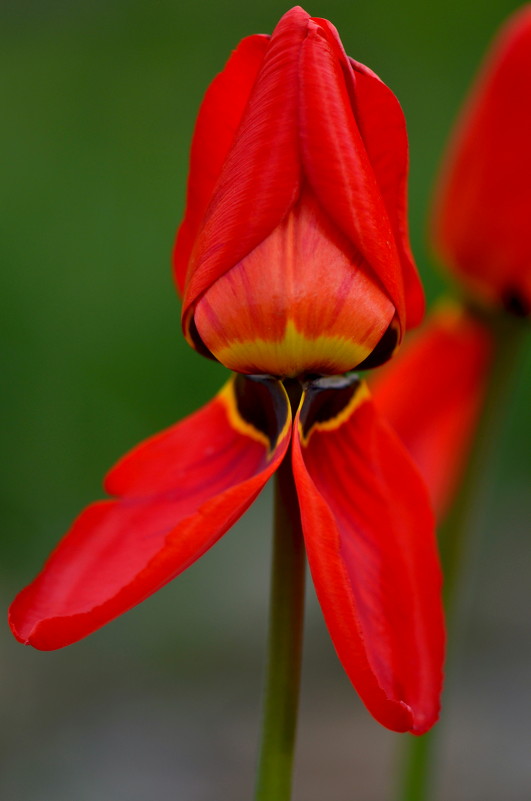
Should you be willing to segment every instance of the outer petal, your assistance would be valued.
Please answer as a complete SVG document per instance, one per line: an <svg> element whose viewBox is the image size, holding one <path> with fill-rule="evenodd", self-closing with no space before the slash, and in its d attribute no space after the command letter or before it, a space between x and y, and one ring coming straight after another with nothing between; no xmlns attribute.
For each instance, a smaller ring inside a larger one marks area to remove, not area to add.
<svg viewBox="0 0 531 801"><path fill-rule="evenodd" d="M188 183L186 214L178 232L174 252L175 279L179 290L183 293L189 260L193 245L222 169L226 157L234 140L271 37L263 35L254 35L243 39L231 56L224 69L209 86L199 112L192 142Z"/></svg>
<svg viewBox="0 0 531 801"><path fill-rule="evenodd" d="M420 323L424 315L425 303L423 290L410 248L407 215L407 182L409 161L407 133L404 115L396 97L373 71L350 58L350 62L355 74L355 111L360 131L388 213L400 259L405 298L407 328L412 328Z"/></svg>
<svg viewBox="0 0 531 801"><path fill-rule="evenodd" d="M531 91L531 7L527 5L515 14L503 29L490 52L466 103L443 164L433 213L432 230L435 244L446 264L488 301L502 304L521 315L531 311L531 238L529 234L531 214Z"/></svg>
<svg viewBox="0 0 531 801"><path fill-rule="evenodd" d="M10 623L15 636L23 642L44 650L62 647L80 639L143 600L176 576L203 554L243 513L256 497L285 454L289 440L291 414L287 397L281 385L271 379L253 380L240 377L230 381L212 402L187 419L138 446L111 471L106 482L107 490L119 496L119 500L95 503L82 513L48 560L41 574L15 600L10 609Z"/></svg>
<svg viewBox="0 0 531 801"><path fill-rule="evenodd" d="M367 707L378 721L393 730L423 733L437 720L442 679L444 632L440 594L441 578L433 529L433 520L424 484L399 440L376 412L365 386L354 377L330 390L331 381L321 380L311 385L296 420L298 434L293 441L293 465L310 568L324 616L340 660Z"/></svg>
<svg viewBox="0 0 531 801"><path fill-rule="evenodd" d="M407 179L409 162L406 123L401 107L395 95L372 70L351 58L347 60L337 29L326 19L312 18L321 26L343 67L343 72L353 111L380 191L389 217L400 259L404 284L407 324L408 329L420 323L424 313L424 295L410 248L407 217Z"/></svg>
<svg viewBox="0 0 531 801"><path fill-rule="evenodd" d="M395 358L377 374L371 384L375 404L391 424L409 451L426 481L438 518L442 518L450 503L468 453L472 436L480 414L493 347L491 336L485 327L459 307L447 305L435 312L421 331L407 341Z"/></svg>
<svg viewBox="0 0 531 801"><path fill-rule="evenodd" d="M301 8L294 8L282 17L271 38L265 57L241 122L236 138L226 159L203 225L193 250L183 309L183 326L189 339L190 317L195 301L218 278L242 259L277 226L294 202L299 192L301 174L298 141L297 101L300 47L306 32L308 16Z"/></svg>
<svg viewBox="0 0 531 801"><path fill-rule="evenodd" d="M304 170L318 199L334 221L356 246L385 288L404 322L404 302L401 266L387 210L364 142L352 106L352 97L355 91L353 70L337 38L331 35L332 26L312 22L302 49L301 62L301 133Z"/></svg>

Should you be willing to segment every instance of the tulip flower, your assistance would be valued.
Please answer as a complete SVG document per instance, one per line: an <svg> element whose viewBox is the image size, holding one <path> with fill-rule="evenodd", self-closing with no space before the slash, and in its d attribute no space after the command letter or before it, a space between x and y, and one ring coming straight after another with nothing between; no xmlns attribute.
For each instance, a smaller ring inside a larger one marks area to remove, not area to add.
<svg viewBox="0 0 531 801"><path fill-rule="evenodd" d="M78 517L37 578L15 599L9 616L15 637L40 649L54 649L76 641L137 604L190 566L241 517L279 465L291 464L309 566L328 629L343 666L373 716L390 729L420 733L433 726L438 714L444 641L439 569L430 503L420 475L401 443L375 408L365 383L347 371L380 363L391 356L407 326L418 322L423 310L422 292L409 249L406 218L407 141L403 117L396 98L374 73L346 56L334 26L295 7L283 17L272 35L244 38L206 94L194 133L186 213L175 247L175 276L183 298L183 330L192 346L236 372L215 399L190 417L139 445L111 470L104 486L113 499L92 504Z"/></svg>
<svg viewBox="0 0 531 801"><path fill-rule="evenodd" d="M531 8L529 4L516 13L502 29L487 57L463 110L444 160L436 196L432 225L434 243L444 262L468 287L471 293L491 305L500 305L520 315L528 314L531 308L531 239L530 235L531 135Z"/></svg>
<svg viewBox="0 0 531 801"><path fill-rule="evenodd" d="M223 71L210 86L199 114L192 147L187 210L175 247L175 278L183 294L183 328L189 343L237 372L289 376L343 373L357 366L374 366L390 357L406 326L419 323L424 311L423 295L408 243L406 213L407 139L402 111L393 93L369 70L346 56L336 31L328 21L310 18L302 9L294 9L282 18L272 37L252 36L242 41Z"/></svg>

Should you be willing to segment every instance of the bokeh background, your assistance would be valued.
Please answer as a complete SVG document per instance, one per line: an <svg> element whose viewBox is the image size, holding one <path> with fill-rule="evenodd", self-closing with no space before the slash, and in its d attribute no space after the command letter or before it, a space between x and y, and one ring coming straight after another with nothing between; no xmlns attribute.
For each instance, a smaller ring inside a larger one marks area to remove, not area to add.
<svg viewBox="0 0 531 801"><path fill-rule="evenodd" d="M170 277L169 252L183 208L189 143L196 112L206 86L240 38L252 32L270 32L288 6L276 0L248 3L241 0L20 0L0 5L2 201L1 225L3 478L0 592L2 607L33 574L81 506L102 495L101 477L118 456L141 439L175 421L209 399L224 380L224 369L193 354L180 335L179 306ZM37 653L12 641L5 624L0 630L0 797L9 801L211 801L251 799L259 723L270 551L270 492L268 488L241 523L182 577L142 605L83 642L57 653ZM515 382L481 530L481 544L466 582L468 600L440 729L439 801L526 801L531 795L530 605L529 539L525 524L529 434L525 411L531 373L530 347L526 348ZM377 71L398 95L407 116L411 151L410 207L413 245L431 301L442 291L445 282L434 269L425 240L426 212L433 178L448 129L481 56L500 21L517 6L508 0L427 2L416 0L321 0L306 9L335 22L348 52ZM294 801L388 801L403 737L385 731L369 718L339 667L309 586L302 706Z"/></svg>

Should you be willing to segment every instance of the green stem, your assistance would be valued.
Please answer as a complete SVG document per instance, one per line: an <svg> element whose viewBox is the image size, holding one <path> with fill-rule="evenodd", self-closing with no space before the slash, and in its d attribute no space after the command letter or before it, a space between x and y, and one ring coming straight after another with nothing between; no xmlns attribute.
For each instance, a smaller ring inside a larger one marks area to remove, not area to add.
<svg viewBox="0 0 531 801"><path fill-rule="evenodd" d="M494 349L490 372L487 381L484 406L474 436L468 463L461 482L460 490L440 530L439 539L440 552L444 578L444 597L449 645L451 650L456 607L459 607L460 580L464 565L472 560L472 551L477 550L480 518L488 503L492 467L505 415L505 409L524 331L523 321L504 315L488 315L474 308L470 310L490 330ZM406 745L401 793L399 797L401 801L428 801L431 789L437 732L433 730L420 737L409 736Z"/></svg>
<svg viewBox="0 0 531 801"><path fill-rule="evenodd" d="M304 608L305 556L299 508L291 467L291 460L288 453L276 475L274 528L267 672L266 679L261 748L257 774L256 801L289 801L291 795L292 773L300 681Z"/></svg>

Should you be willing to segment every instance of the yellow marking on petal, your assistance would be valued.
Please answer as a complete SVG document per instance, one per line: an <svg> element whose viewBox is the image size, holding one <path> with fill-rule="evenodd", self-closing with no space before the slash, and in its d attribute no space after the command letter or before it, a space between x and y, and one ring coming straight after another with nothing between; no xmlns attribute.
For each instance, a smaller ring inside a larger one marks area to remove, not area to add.
<svg viewBox="0 0 531 801"><path fill-rule="evenodd" d="M371 352L371 348L347 338L323 335L313 338L298 330L291 318L286 325L283 338L279 340L268 340L260 338L244 341L235 341L228 346L217 351L216 356L220 362L231 369L236 369L242 372L251 373L258 371L284 377L296 377L304 373L311 373L314 366L316 372L333 375L349 371L362 362Z"/></svg>
<svg viewBox="0 0 531 801"><path fill-rule="evenodd" d="M262 432L243 419L240 414L238 409L234 385L235 377L232 377L222 388L219 392L217 397L224 403L231 426L240 433L263 444L268 450L272 447L268 437Z"/></svg>
<svg viewBox="0 0 531 801"><path fill-rule="evenodd" d="M371 398L371 394L366 381L361 381L350 401L336 416L324 421L318 421L313 424L306 435L303 432L303 425L299 419L299 436L302 445L307 446L312 435L316 431L332 431L337 429L347 421L355 411L360 406ZM301 399L301 405L305 398Z"/></svg>
<svg viewBox="0 0 531 801"><path fill-rule="evenodd" d="M275 442L273 444L266 434L252 425L242 417L238 409L235 387L236 376L232 376L217 394L217 398L222 401L226 409L230 425L238 432L264 445L267 450L268 460L272 456L277 444L282 441L290 431L291 427L291 414L286 414L286 421ZM289 400L284 388L279 381L279 386L285 395L288 412L289 410Z"/></svg>
<svg viewBox="0 0 531 801"><path fill-rule="evenodd" d="M288 413L286 416L286 420L283 427L280 432L276 441L275 446L282 441L283 441L285 437L291 435L292 423L292 415L290 403L289 398L283 385L280 384L281 387L286 396L287 407ZM273 449L270 449L270 452L267 454L269 459L273 454Z"/></svg>

